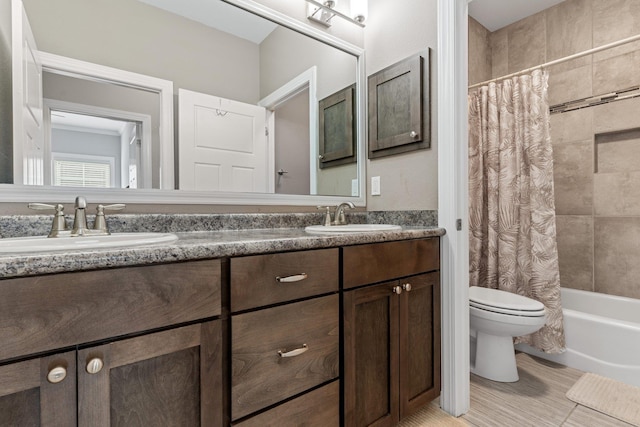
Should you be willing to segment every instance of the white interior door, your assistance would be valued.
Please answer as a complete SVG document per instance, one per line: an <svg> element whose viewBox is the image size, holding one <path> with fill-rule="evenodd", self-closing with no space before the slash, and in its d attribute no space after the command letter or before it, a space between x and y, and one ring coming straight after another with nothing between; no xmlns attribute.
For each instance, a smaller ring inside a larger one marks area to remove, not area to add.
<svg viewBox="0 0 640 427"><path fill-rule="evenodd" d="M12 64L13 80L12 84L13 96L14 180L14 184L42 185L44 181L44 137L43 114L42 77L42 66L38 56L38 52L33 34L24 9L21 0L12 0Z"/></svg>
<svg viewBox="0 0 640 427"><path fill-rule="evenodd" d="M179 94L179 188L191 190L208 190L238 192L271 192L269 177L273 175L269 160L270 147L266 134L265 122L266 108L214 96L180 89Z"/></svg>

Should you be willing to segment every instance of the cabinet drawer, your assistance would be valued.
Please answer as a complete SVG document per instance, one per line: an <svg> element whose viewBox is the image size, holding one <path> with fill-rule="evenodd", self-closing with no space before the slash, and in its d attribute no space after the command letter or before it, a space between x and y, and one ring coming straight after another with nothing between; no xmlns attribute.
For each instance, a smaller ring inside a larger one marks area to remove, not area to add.
<svg viewBox="0 0 640 427"><path fill-rule="evenodd" d="M339 381L335 381L331 383L260 414L234 425L234 427L274 427L303 425L312 426L335 427L339 427L339 409L340 405L339 396Z"/></svg>
<svg viewBox="0 0 640 427"><path fill-rule="evenodd" d="M337 291L339 279L339 249L328 249L252 256L235 258L231 258L231 311L235 312L276 303Z"/></svg>
<svg viewBox="0 0 640 427"><path fill-rule="evenodd" d="M221 264L219 259L193 262L70 273L0 280L0 360L81 344L220 315L221 311Z"/></svg>
<svg viewBox="0 0 640 427"><path fill-rule="evenodd" d="M232 370L231 379L232 419L236 420L292 396L337 377L339 369L339 303L338 294L323 297L233 316L231 321L232 335ZM295 349L302 349L305 344L307 350L297 355Z"/></svg>
<svg viewBox="0 0 640 427"><path fill-rule="evenodd" d="M430 271L439 270L440 266L439 251L439 239L435 238L379 243L344 247L343 252L343 285L345 289L367 284L375 283Z"/></svg>

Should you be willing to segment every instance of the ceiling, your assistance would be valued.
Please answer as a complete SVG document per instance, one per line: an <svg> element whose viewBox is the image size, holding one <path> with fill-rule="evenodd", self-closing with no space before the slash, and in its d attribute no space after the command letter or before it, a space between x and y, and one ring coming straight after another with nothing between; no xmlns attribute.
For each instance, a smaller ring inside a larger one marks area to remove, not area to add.
<svg viewBox="0 0 640 427"><path fill-rule="evenodd" d="M144 3L148 4L208 26L234 35L257 44L261 43L277 26L276 24L244 11L236 7L218 0L138 0Z"/></svg>
<svg viewBox="0 0 640 427"><path fill-rule="evenodd" d="M489 30L493 32L510 24L560 3L565 0L472 0L469 4L469 15Z"/></svg>

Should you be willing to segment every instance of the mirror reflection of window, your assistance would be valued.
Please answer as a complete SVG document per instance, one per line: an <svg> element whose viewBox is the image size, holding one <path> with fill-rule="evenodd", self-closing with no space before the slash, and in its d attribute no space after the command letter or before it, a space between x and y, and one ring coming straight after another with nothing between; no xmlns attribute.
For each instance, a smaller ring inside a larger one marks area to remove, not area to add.
<svg viewBox="0 0 640 427"><path fill-rule="evenodd" d="M142 138L141 123L50 109L51 171L52 169L51 182L53 186L65 186L107 188L137 188L139 179L138 173L142 171L140 160L140 149Z"/></svg>

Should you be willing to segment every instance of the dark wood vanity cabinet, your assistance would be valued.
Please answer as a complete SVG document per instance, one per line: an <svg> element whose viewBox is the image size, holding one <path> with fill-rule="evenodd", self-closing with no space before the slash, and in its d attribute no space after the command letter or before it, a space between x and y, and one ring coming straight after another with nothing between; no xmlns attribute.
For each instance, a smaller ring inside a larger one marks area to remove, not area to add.
<svg viewBox="0 0 640 427"><path fill-rule="evenodd" d="M75 351L67 351L48 356L31 359L0 366L0 426L4 427L25 426L57 426L64 427L77 425L76 390L76 356Z"/></svg>
<svg viewBox="0 0 640 427"><path fill-rule="evenodd" d="M344 332L344 417L346 426L395 426L400 420L436 398L440 392L440 306L439 245L438 238L347 247L343 249L344 265L343 324ZM357 260L358 268L352 270L348 259ZM363 285L362 277L366 277L373 284Z"/></svg>
<svg viewBox="0 0 640 427"><path fill-rule="evenodd" d="M339 412L339 337L340 333L339 288L339 248L231 258L230 262L231 328L231 418L234 426L268 426L297 425L338 426L340 421Z"/></svg>
<svg viewBox="0 0 640 427"><path fill-rule="evenodd" d="M220 315L221 311L221 264L219 259L173 264L0 280L0 382L0 426L73 426L187 425L223 426L223 351Z"/></svg>
<svg viewBox="0 0 640 427"><path fill-rule="evenodd" d="M322 426L391 426L438 396L440 388L440 324L439 239L430 238L179 263L57 274L0 280L0 426L188 426L239 427L297 425Z"/></svg>

